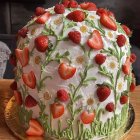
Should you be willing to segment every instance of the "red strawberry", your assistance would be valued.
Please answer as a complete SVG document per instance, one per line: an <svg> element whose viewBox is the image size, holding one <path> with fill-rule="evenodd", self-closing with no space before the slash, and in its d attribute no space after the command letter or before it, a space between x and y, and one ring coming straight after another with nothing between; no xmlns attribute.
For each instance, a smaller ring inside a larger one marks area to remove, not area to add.
<svg viewBox="0 0 140 140"><path fill-rule="evenodd" d="M30 73L26 73L22 74L22 78L24 83L29 87L32 89L34 89L36 85L36 79L35 75L33 71L28 72Z"/></svg>
<svg viewBox="0 0 140 140"><path fill-rule="evenodd" d="M38 37L35 39L35 45L36 49L40 52L45 52L46 51L48 47L49 41L48 37L46 35L42 35Z"/></svg>
<svg viewBox="0 0 140 140"><path fill-rule="evenodd" d="M89 112L86 111L82 112L82 114L80 116L81 119L84 124L90 124L94 121L95 115L92 111L92 113L87 113Z"/></svg>
<svg viewBox="0 0 140 140"><path fill-rule="evenodd" d="M53 117L55 119L61 117L64 113L64 108L63 104L58 103L54 103L50 105L50 109Z"/></svg>
<svg viewBox="0 0 140 140"><path fill-rule="evenodd" d="M119 47L123 47L125 45L126 41L126 37L123 35L118 35L117 39L117 43Z"/></svg>
<svg viewBox="0 0 140 140"><path fill-rule="evenodd" d="M127 56L126 61L122 66L122 70L124 74L128 75L130 72L130 68L131 64L130 61L130 57L128 57Z"/></svg>
<svg viewBox="0 0 140 140"><path fill-rule="evenodd" d="M128 103L128 96L124 95L123 94L120 98L120 102L121 104L125 104Z"/></svg>
<svg viewBox="0 0 140 140"><path fill-rule="evenodd" d="M69 100L69 96L67 91L63 89L61 89L57 91L57 97L60 101L65 102Z"/></svg>
<svg viewBox="0 0 140 140"><path fill-rule="evenodd" d="M45 24L46 22L50 17L50 13L49 12L45 12L45 13L37 18L35 22L39 24Z"/></svg>
<svg viewBox="0 0 140 140"><path fill-rule="evenodd" d="M77 1L73 0L71 0L69 4L68 3L68 8L77 8L78 6L78 5Z"/></svg>
<svg viewBox="0 0 140 140"><path fill-rule="evenodd" d="M68 65L64 63L61 63L58 69L58 72L61 78L65 80L69 79L73 77L76 71L76 68Z"/></svg>
<svg viewBox="0 0 140 140"><path fill-rule="evenodd" d="M35 119L31 119L29 122L29 127L26 131L26 135L31 136L43 136L44 134L44 130L40 123L36 120Z"/></svg>
<svg viewBox="0 0 140 140"><path fill-rule="evenodd" d="M83 2L85 3L81 3L80 6L82 9L90 11L97 11L97 8L95 4L91 2Z"/></svg>
<svg viewBox="0 0 140 140"><path fill-rule="evenodd" d="M109 96L111 92L110 88L106 86L102 86L98 87L97 91L97 95L99 99L100 102L102 102L106 100Z"/></svg>
<svg viewBox="0 0 140 140"><path fill-rule="evenodd" d="M63 0L62 4L67 8L70 2L70 0Z"/></svg>
<svg viewBox="0 0 140 140"><path fill-rule="evenodd" d="M108 15L108 10L103 8L99 8L97 11L97 15L102 16L100 15L104 14Z"/></svg>
<svg viewBox="0 0 140 140"><path fill-rule="evenodd" d="M114 103L110 102L112 103L108 103L106 106L106 110L109 112L113 112L115 108Z"/></svg>
<svg viewBox="0 0 140 140"><path fill-rule="evenodd" d="M115 19L115 17L114 13L108 10L103 8L99 8L97 11L97 13L100 17L102 14L105 14L111 17L114 17Z"/></svg>
<svg viewBox="0 0 140 140"><path fill-rule="evenodd" d="M37 105L37 102L32 96L28 95L25 100L25 105L27 108L31 108Z"/></svg>
<svg viewBox="0 0 140 140"><path fill-rule="evenodd" d="M18 31L18 35L19 35L24 38L27 36L28 28L26 27L24 27Z"/></svg>
<svg viewBox="0 0 140 140"><path fill-rule="evenodd" d="M73 41L74 43L79 44L81 41L81 33L78 31L72 31L68 33L68 35L69 39Z"/></svg>
<svg viewBox="0 0 140 140"><path fill-rule="evenodd" d="M130 86L130 92L134 92L136 87L136 86L135 82L132 82Z"/></svg>
<svg viewBox="0 0 140 140"><path fill-rule="evenodd" d="M38 16L43 15L45 13L45 9L41 7L37 7L35 10L35 15Z"/></svg>
<svg viewBox="0 0 140 140"><path fill-rule="evenodd" d="M92 34L92 36L89 40L88 38L87 45L91 48L97 50L99 50L103 48L103 42L100 34L99 31L95 30L94 30Z"/></svg>
<svg viewBox="0 0 140 140"><path fill-rule="evenodd" d="M108 10L108 16L113 17L115 18L115 14L113 12Z"/></svg>
<svg viewBox="0 0 140 140"><path fill-rule="evenodd" d="M15 80L10 86L11 89L13 90L17 90L17 82Z"/></svg>
<svg viewBox="0 0 140 140"><path fill-rule="evenodd" d="M17 64L17 62L15 54L11 54L10 57L9 62L10 60L10 64L12 64L14 66L18 65Z"/></svg>
<svg viewBox="0 0 140 140"><path fill-rule="evenodd" d="M22 50L18 49L15 50L16 57L19 61L23 68L24 67L27 65L28 65L29 59L29 51L28 47L26 47Z"/></svg>
<svg viewBox="0 0 140 140"><path fill-rule="evenodd" d="M16 102L18 105L22 105L22 97L20 92L16 90L14 90L14 95Z"/></svg>
<svg viewBox="0 0 140 140"><path fill-rule="evenodd" d="M107 57L102 54L97 54L95 57L95 62L100 65L101 65L105 62L106 58Z"/></svg>
<svg viewBox="0 0 140 140"><path fill-rule="evenodd" d="M102 25L109 29L116 31L117 30L117 26L114 20L109 17L108 15L103 13L101 16L100 21Z"/></svg>
<svg viewBox="0 0 140 140"><path fill-rule="evenodd" d="M137 57L133 52L130 56L130 62L133 63L136 61Z"/></svg>
<svg viewBox="0 0 140 140"><path fill-rule="evenodd" d="M67 15L67 17L69 20L73 20L75 22L80 22L84 21L84 20L86 17L84 12L79 10L76 10L72 12Z"/></svg>
<svg viewBox="0 0 140 140"><path fill-rule="evenodd" d="M57 4L54 9L55 13L59 14L63 14L65 12L65 8L63 4Z"/></svg>
<svg viewBox="0 0 140 140"><path fill-rule="evenodd" d="M132 32L129 28L129 27L125 25L121 25L126 34L130 37L131 37L132 33Z"/></svg>

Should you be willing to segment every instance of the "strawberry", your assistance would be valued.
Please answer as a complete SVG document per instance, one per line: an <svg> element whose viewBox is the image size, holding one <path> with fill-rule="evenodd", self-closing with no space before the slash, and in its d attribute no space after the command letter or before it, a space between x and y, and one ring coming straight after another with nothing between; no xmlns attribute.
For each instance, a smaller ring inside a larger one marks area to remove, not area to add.
<svg viewBox="0 0 140 140"><path fill-rule="evenodd" d="M136 61L137 57L133 52L130 56L130 62L133 63Z"/></svg>
<svg viewBox="0 0 140 140"><path fill-rule="evenodd" d="M45 13L45 9L41 7L37 7L35 10L35 15L38 16L43 15Z"/></svg>
<svg viewBox="0 0 140 140"><path fill-rule="evenodd" d="M61 117L64 113L64 105L60 103L54 103L50 105L50 110L54 119Z"/></svg>
<svg viewBox="0 0 140 140"><path fill-rule="evenodd" d="M97 13L100 17L102 14L105 14L109 16L110 17L114 17L115 19L115 17L114 13L108 10L103 8L99 8L97 11Z"/></svg>
<svg viewBox="0 0 140 140"><path fill-rule="evenodd" d="M45 13L37 18L35 22L39 24L45 24L46 22L50 17L50 13L49 12L45 12Z"/></svg>
<svg viewBox="0 0 140 140"><path fill-rule="evenodd" d="M130 61L130 57L128 57L127 56L126 61L122 66L122 70L124 74L128 75L130 72L130 68L131 64Z"/></svg>
<svg viewBox="0 0 140 140"><path fill-rule="evenodd" d="M95 62L100 65L101 65L105 62L106 58L107 57L102 54L97 54L95 57Z"/></svg>
<svg viewBox="0 0 140 140"><path fill-rule="evenodd" d="M10 85L10 87L12 90L17 90L17 82L15 81L11 83L13 84Z"/></svg>
<svg viewBox="0 0 140 140"><path fill-rule="evenodd" d="M124 95L123 94L120 98L120 102L121 104L125 104L128 103L128 96Z"/></svg>
<svg viewBox="0 0 140 140"><path fill-rule="evenodd" d="M28 72L30 73L26 73L22 74L22 78L24 83L29 87L32 89L34 89L36 85L36 79L35 75L33 71Z"/></svg>
<svg viewBox="0 0 140 140"><path fill-rule="evenodd" d="M108 16L115 18L115 14L111 11L108 10Z"/></svg>
<svg viewBox="0 0 140 140"><path fill-rule="evenodd" d="M127 36L131 37L132 36L132 32L129 28L129 27L125 25L121 25Z"/></svg>
<svg viewBox="0 0 140 140"><path fill-rule="evenodd" d="M10 64L12 64L14 66L18 65L17 64L17 62L15 54L11 54L10 57L9 62L10 60Z"/></svg>
<svg viewBox="0 0 140 140"><path fill-rule="evenodd" d="M70 2L70 0L63 0L62 4L67 8Z"/></svg>
<svg viewBox="0 0 140 140"><path fill-rule="evenodd" d="M89 40L88 38L87 45L91 48L97 50L99 50L103 48L103 42L100 34L99 31L95 30L94 30L92 34L92 36Z"/></svg>
<svg viewBox="0 0 140 140"><path fill-rule="evenodd" d="M77 1L73 0L71 0L68 5L68 8L77 8L78 6L78 5Z"/></svg>
<svg viewBox="0 0 140 140"><path fill-rule="evenodd" d="M130 86L130 92L134 92L136 87L136 86L135 82L132 82Z"/></svg>
<svg viewBox="0 0 140 140"><path fill-rule="evenodd" d="M108 15L103 13L101 16L100 21L103 26L111 30L117 31L115 30L117 30L117 26L114 20L108 16Z"/></svg>
<svg viewBox="0 0 140 140"><path fill-rule="evenodd" d="M85 3L81 3L80 6L82 9L90 11L97 11L97 8L95 4L91 2L83 2Z"/></svg>
<svg viewBox="0 0 140 140"><path fill-rule="evenodd" d="M35 45L36 49L40 52L45 52L46 51L48 47L49 41L48 37L45 35L40 35L42 36L38 36L35 40Z"/></svg>
<svg viewBox="0 0 140 140"><path fill-rule="evenodd" d="M16 102L18 105L22 105L22 97L20 92L16 90L14 90L14 95Z"/></svg>
<svg viewBox="0 0 140 140"><path fill-rule="evenodd" d="M29 123L29 127L26 131L26 135L31 136L43 136L44 134L44 130L40 123L36 120L34 119L30 119Z"/></svg>
<svg viewBox="0 0 140 140"><path fill-rule="evenodd" d="M61 89L57 91L57 97L60 101L65 102L69 100L69 96L67 91L63 89Z"/></svg>
<svg viewBox="0 0 140 140"><path fill-rule="evenodd" d="M97 15L102 16L100 15L104 14L108 15L108 10L103 8L99 8L97 11Z"/></svg>
<svg viewBox="0 0 140 140"><path fill-rule="evenodd" d="M106 110L109 112L113 112L115 108L114 103L111 102L106 105Z"/></svg>
<svg viewBox="0 0 140 140"><path fill-rule="evenodd" d="M78 31L72 31L68 33L68 35L69 39L73 41L74 43L79 44L80 44L81 40L81 33Z"/></svg>
<svg viewBox="0 0 140 140"><path fill-rule="evenodd" d="M73 20L75 22L80 22L84 21L84 20L86 17L84 12L80 10L76 10L72 12L67 15L67 17L69 20Z"/></svg>
<svg viewBox="0 0 140 140"><path fill-rule="evenodd" d="M80 116L81 120L84 124L90 124L94 121L95 115L92 111L92 113L86 112L88 111L83 111Z"/></svg>
<svg viewBox="0 0 140 140"><path fill-rule="evenodd" d="M37 102L32 96L28 95L25 100L25 105L27 108L31 108L37 105Z"/></svg>
<svg viewBox="0 0 140 140"><path fill-rule="evenodd" d="M22 50L18 49L15 50L16 57L18 61L19 59L20 65L21 63L22 67L26 67L24 66L28 65L29 59L29 51L28 47L26 47Z"/></svg>
<svg viewBox="0 0 140 140"><path fill-rule="evenodd" d="M118 35L117 39L117 43L119 47L123 47L125 45L126 41L126 37L123 35Z"/></svg>
<svg viewBox="0 0 140 140"><path fill-rule="evenodd" d="M106 86L102 85L103 86L98 87L97 91L97 95L98 97L100 102L102 102L106 100L109 96L111 92L110 88Z"/></svg>
<svg viewBox="0 0 140 140"><path fill-rule="evenodd" d="M76 71L76 68L71 66L64 63L61 63L58 69L58 72L61 78L65 80L69 79L73 77Z"/></svg>
<svg viewBox="0 0 140 140"><path fill-rule="evenodd" d="M18 35L19 35L24 38L27 36L28 28L26 27L24 27L18 31Z"/></svg>
<svg viewBox="0 0 140 140"><path fill-rule="evenodd" d="M63 4L59 4L55 5L55 6L54 10L56 14L63 14L65 12L65 8Z"/></svg>

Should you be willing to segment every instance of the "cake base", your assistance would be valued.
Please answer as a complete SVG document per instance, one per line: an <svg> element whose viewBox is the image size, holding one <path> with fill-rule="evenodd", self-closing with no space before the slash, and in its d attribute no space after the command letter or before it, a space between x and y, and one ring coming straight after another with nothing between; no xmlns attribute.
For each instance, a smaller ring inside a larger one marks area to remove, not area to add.
<svg viewBox="0 0 140 140"><path fill-rule="evenodd" d="M6 107L5 112L5 120L7 125L11 131L12 131L15 136L22 140L54 140L51 138L47 138L47 139L43 137L27 137L25 134L25 128L21 126L21 125L18 118L18 106L15 101L15 99L13 96L9 101ZM127 125L122 127L122 128L117 131L116 132L114 135L100 139L103 140L123 140L127 137L133 126L135 118L135 114L133 106L130 103L129 111L129 115L127 123Z"/></svg>

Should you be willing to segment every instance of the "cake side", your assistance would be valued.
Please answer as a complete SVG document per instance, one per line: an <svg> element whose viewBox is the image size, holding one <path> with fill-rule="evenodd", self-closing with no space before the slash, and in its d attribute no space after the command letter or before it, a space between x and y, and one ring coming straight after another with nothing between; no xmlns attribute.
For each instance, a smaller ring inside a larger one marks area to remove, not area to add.
<svg viewBox="0 0 140 140"><path fill-rule="evenodd" d="M126 123L129 104L129 92L134 83L134 78L131 72L132 68L131 65L132 59L130 50L131 46L129 42L129 38L120 24L115 20L114 16L105 14L100 14L100 10L95 8L90 11L83 9L82 5L76 8L65 8L61 5L61 11L58 11L57 6L45 10L46 12L39 16L34 17L20 32L21 33L23 29L26 35L20 34L20 36L17 43L16 55L17 59L16 75L15 79L17 83L18 89L15 93L20 105L20 118L27 128L27 135L31 135L31 129L32 123L37 125L40 129L41 132L33 135L44 135L52 137L71 139L91 139L96 140L112 134Z"/></svg>

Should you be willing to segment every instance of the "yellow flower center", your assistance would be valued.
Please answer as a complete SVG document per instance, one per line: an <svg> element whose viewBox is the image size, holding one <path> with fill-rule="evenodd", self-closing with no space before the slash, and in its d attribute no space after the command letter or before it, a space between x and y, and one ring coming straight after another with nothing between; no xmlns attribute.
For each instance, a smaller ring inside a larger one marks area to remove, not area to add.
<svg viewBox="0 0 140 140"><path fill-rule="evenodd" d="M34 35L36 30L36 28L33 28L31 31L31 35Z"/></svg>
<svg viewBox="0 0 140 140"><path fill-rule="evenodd" d="M108 32L108 36L111 38L113 38L113 34L110 32Z"/></svg>
<svg viewBox="0 0 140 140"><path fill-rule="evenodd" d="M88 16L92 19L96 18L93 16L92 16Z"/></svg>
<svg viewBox="0 0 140 140"><path fill-rule="evenodd" d="M87 28L86 26L82 26L81 25L80 30L82 33L86 33L88 29Z"/></svg>
<svg viewBox="0 0 140 140"><path fill-rule="evenodd" d="M79 64L82 64L84 61L84 56L79 56L76 58L76 62Z"/></svg>
<svg viewBox="0 0 140 140"><path fill-rule="evenodd" d="M41 60L40 56L36 56L35 59L35 64L39 64L41 61Z"/></svg>
<svg viewBox="0 0 140 140"><path fill-rule="evenodd" d="M59 19L54 20L54 24L56 25L60 25L62 22L62 18L57 18Z"/></svg>
<svg viewBox="0 0 140 140"><path fill-rule="evenodd" d="M126 45L129 45L128 39L126 42Z"/></svg>
<svg viewBox="0 0 140 140"><path fill-rule="evenodd" d="M118 85L118 89L121 90L123 86L123 83L119 83Z"/></svg>
<svg viewBox="0 0 140 140"><path fill-rule="evenodd" d="M90 97L87 101L88 106L89 105L93 105L94 104L94 100L91 98Z"/></svg>
<svg viewBox="0 0 140 140"><path fill-rule="evenodd" d="M116 67L116 64L113 62L110 62L109 66L112 70L113 69Z"/></svg>
<svg viewBox="0 0 140 140"><path fill-rule="evenodd" d="M47 92L45 92L44 95L44 99L46 100L50 100L51 99L51 95Z"/></svg>

